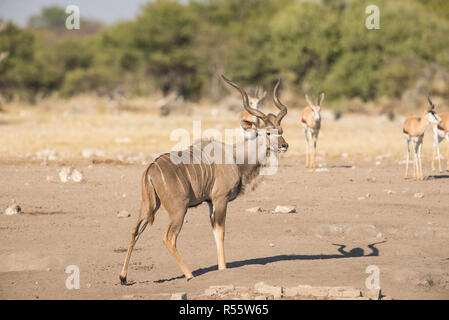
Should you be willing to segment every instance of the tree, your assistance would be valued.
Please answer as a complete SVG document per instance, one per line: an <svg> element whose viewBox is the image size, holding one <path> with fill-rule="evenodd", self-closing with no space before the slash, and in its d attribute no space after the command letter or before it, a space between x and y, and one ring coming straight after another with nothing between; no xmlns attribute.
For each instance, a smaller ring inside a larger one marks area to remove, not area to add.
<svg viewBox="0 0 449 320"><path fill-rule="evenodd" d="M40 14L31 16L29 19L28 24L30 27L37 28L45 28L49 29L60 28L65 27L65 23L67 16L64 9L58 6L52 6L48 7L44 7Z"/></svg>

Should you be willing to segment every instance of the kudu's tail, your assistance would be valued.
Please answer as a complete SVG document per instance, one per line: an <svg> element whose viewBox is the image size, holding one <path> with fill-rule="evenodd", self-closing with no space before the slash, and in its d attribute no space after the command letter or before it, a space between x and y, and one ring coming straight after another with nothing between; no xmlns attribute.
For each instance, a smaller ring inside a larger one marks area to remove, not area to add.
<svg viewBox="0 0 449 320"><path fill-rule="evenodd" d="M148 223L150 226L153 224L156 211L159 206L160 201L158 197L155 189L153 184L151 180L148 176L149 168L150 170L151 164L144 173L142 177L142 196L140 214L140 218L146 218Z"/></svg>

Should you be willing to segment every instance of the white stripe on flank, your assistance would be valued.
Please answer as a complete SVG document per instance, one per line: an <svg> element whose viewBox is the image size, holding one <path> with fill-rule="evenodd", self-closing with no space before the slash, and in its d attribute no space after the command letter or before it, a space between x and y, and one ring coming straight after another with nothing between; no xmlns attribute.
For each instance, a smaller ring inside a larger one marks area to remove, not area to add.
<svg viewBox="0 0 449 320"><path fill-rule="evenodd" d="M161 177L164 185L164 189L166 189L166 183L164 175L162 171L162 170L157 162L154 162L157 166L158 167L161 174Z"/></svg>

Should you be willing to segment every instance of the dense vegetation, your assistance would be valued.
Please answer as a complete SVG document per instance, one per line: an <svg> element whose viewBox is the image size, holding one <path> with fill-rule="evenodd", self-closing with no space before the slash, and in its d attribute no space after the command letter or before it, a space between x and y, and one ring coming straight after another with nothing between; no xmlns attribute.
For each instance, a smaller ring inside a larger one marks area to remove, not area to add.
<svg viewBox="0 0 449 320"><path fill-rule="evenodd" d="M122 22L79 35L87 23L81 22L81 30L61 30L59 24L64 23L66 15L64 9L46 8L40 16L32 17L28 28L20 28L9 22L4 22L0 34L0 54L5 51L8 55L0 63L0 93L6 98L21 97L31 99L55 92L65 96L92 91L102 94L119 89L129 95L147 95L157 91L166 94L175 91L188 99L219 98L223 91L218 75L224 73L246 85L260 84L269 85L281 75L290 89L298 92L324 90L331 101L358 97L365 101L383 97L400 98L407 91L419 86L449 99L449 2L444 0L423 1L419 0L388 1L332 0L314 1L280 0L199 0L181 3L167 0L160 0L147 4L134 20ZM368 30L365 26L366 6L374 3L380 8L380 30Z"/></svg>

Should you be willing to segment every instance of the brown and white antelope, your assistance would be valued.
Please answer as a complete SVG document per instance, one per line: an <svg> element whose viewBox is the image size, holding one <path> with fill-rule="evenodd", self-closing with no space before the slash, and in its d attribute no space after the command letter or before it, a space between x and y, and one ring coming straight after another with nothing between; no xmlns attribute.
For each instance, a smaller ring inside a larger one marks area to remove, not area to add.
<svg viewBox="0 0 449 320"><path fill-rule="evenodd" d="M241 112L240 117L240 121L242 128L243 132L246 129L251 127L250 123L251 122L253 122L259 125L259 118L251 114L246 110L245 110ZM259 110L260 105L261 107L262 102L266 96L267 92L265 90L263 93L261 97L259 97L259 93L260 89L261 88L257 87L254 98L253 96L248 96L248 98L249 106L254 109Z"/></svg>
<svg viewBox="0 0 449 320"><path fill-rule="evenodd" d="M405 140L407 153L405 174L404 178L408 179L408 169L410 157L410 141L412 145L414 154L414 172L413 177L414 179L423 180L424 178L422 167L421 152L423 139L425 131L429 124L435 124L437 125L442 121L435 111L435 106L432 102L429 95L428 100L430 105L423 113L421 117L411 114L406 117L403 127L403 132Z"/></svg>
<svg viewBox="0 0 449 320"><path fill-rule="evenodd" d="M281 103L278 97L278 90L281 82L280 78L273 89L273 99L275 106L281 110L277 115L264 113L250 107L247 92L237 84L222 76L225 81L240 92L245 110L250 114L262 120L263 124L258 124L251 120L243 120L246 130L250 132L242 142L231 145L212 140L199 140L184 151L188 162L175 163L172 158L180 155L177 151L163 154L154 160L143 173L142 180L142 198L140 212L137 222L132 231L130 242L120 276L121 283L126 285L127 268L134 245L148 224L152 226L157 211L162 204L169 216L169 224L163 238L164 243L184 274L187 280L193 278L193 274L182 260L176 246L176 241L183 224L186 213L189 207L193 207L205 202L209 204L209 215L217 248L218 264L218 270L225 269L224 242L226 212L228 202L234 200L243 190L244 186L257 176L269 155L287 151L288 145L282 136L281 122L287 113L287 107ZM229 161L217 161L211 157L210 149L215 153L232 150ZM256 143L259 155L254 162L248 160L252 155L248 152L250 143ZM244 150L240 155L238 150Z"/></svg>
<svg viewBox="0 0 449 320"><path fill-rule="evenodd" d="M447 161L446 168L449 172L449 112L444 112L442 113L438 113L438 115L441 119L441 121L438 125L434 124L431 124L433 130L434 138L433 146L432 165L432 171L436 170L435 169L435 163L434 165L435 155L436 155L438 159L439 168L439 172L442 172L441 163L440 150L439 145L442 140L446 139L448 143Z"/></svg>
<svg viewBox="0 0 449 320"><path fill-rule="evenodd" d="M306 143L306 167L315 168L316 166L316 149L317 141L319 133L321 126L321 116L320 112L322 103L324 99L324 93L321 93L318 98L316 104L312 103L309 98L307 94L305 96L308 106L303 109L301 116L301 123L305 137ZM314 143L313 144L311 153L310 151L310 142Z"/></svg>

